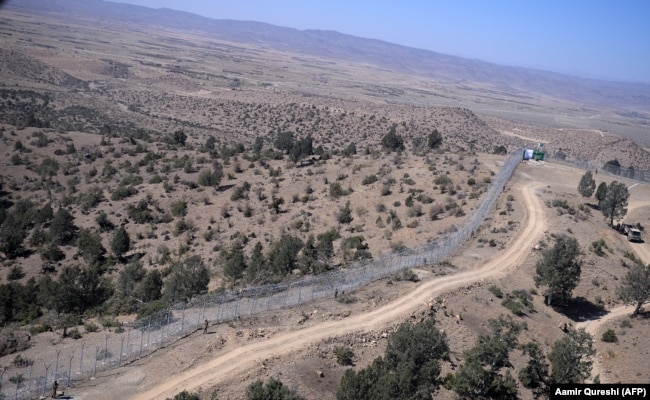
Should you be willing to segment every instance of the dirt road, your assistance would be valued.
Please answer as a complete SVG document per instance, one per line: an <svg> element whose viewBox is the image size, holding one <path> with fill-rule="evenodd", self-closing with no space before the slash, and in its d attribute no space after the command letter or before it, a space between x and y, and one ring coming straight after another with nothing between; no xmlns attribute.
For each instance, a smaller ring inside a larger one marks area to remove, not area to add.
<svg viewBox="0 0 650 400"><path fill-rule="evenodd" d="M544 218L544 207L535 192L536 185L518 186L523 196L528 216L525 226L520 235L499 255L479 269L451 276L443 277L426 282L407 295L373 311L337 321L329 321L300 330L289 332L263 341L245 345L177 375L164 382L148 382L148 388L139 387L145 390L130 397L135 400L164 399L184 390L192 391L200 387L206 388L228 380L250 367L274 356L291 352L326 338L356 331L368 330L386 325L420 307L433 297L445 291L473 282L503 274L518 266L527 255L546 229L546 222Z"/></svg>

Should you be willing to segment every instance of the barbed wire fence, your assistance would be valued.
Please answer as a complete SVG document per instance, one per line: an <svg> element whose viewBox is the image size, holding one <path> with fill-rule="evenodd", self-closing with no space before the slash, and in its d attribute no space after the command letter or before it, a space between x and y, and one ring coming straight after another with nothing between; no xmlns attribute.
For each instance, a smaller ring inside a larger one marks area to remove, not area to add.
<svg viewBox="0 0 650 400"><path fill-rule="evenodd" d="M24 399L51 395L53 381L57 381L61 390L72 387L75 381L96 377L100 373L151 355L156 351L203 328L206 320L211 324L218 324L263 313L297 306L320 299L335 297L336 293L349 292L377 280L388 277L405 269L442 262L461 245L468 240L485 219L522 158L522 151L515 151L504 163L500 171L494 177L481 203L468 218L438 239L414 249L406 249L401 252L359 262L351 266L321 275L305 277L282 283L245 288L241 290L199 296L188 301L176 304L168 309L112 332L105 332L103 343L85 341L51 351L34 360L18 359L10 366L0 367L0 399Z"/></svg>

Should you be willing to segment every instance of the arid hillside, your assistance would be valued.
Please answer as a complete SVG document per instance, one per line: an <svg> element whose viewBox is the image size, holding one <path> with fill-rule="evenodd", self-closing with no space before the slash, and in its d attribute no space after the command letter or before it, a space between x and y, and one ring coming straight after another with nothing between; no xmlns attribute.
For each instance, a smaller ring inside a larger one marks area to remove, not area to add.
<svg viewBox="0 0 650 400"><path fill-rule="evenodd" d="M99 343L137 329L132 324L195 296L282 282L348 268L359 261L414 249L455 230L476 210L508 157L543 142L551 159L590 163L597 168L615 159L624 173L650 170L647 110L598 104L547 94L495 89L494 82L435 80L408 68L393 68L348 57L326 57L318 52L281 49L173 26L143 24L80 12L63 15L55 4L33 15L21 7L5 8L0 26L0 331L0 365L12 365L0 386L23 390L28 368L44 354L88 342L99 353ZM521 338L540 343L545 353L563 334L557 324L586 323L622 306L615 289L630 267L647 261L647 242L632 247L606 224L595 200L579 198L576 189L582 170L533 162L521 166L512 182L498 189L497 207L463 249L448 260L376 282L356 293L289 311L209 326L219 336L190 337L166 349L157 361L138 360L124 385L125 370L100 376L97 383L80 380L69 385L86 398L100 398L95 390L119 387L125 397L143 396L163 381L169 390L200 387L198 378L170 380L180 369L191 374L246 350L249 342L269 355L269 360L243 360L229 371L230 383L208 375L202 396L218 392L235 399L254 378L283 377L314 399L318 391L333 399L344 371L331 351L337 346L350 346L357 368L371 364L399 323L435 314L453 349L442 371L453 374L477 336L487 332L488 319L508 312L530 325ZM577 236L584 267L573 301L558 307L545 307L543 294L532 278L535 263L561 233ZM625 323L619 350L597 342L600 369L589 376L638 382L648 376L623 360L647 330L647 322L640 318ZM619 177L632 193L628 222L648 226L647 186ZM371 332L362 332L366 313L372 313ZM597 181L611 183L616 177L597 173ZM513 357L517 369L525 364L523 353ZM277 336L278 347L264 345L264 339ZM187 359L173 353L186 350Z"/></svg>

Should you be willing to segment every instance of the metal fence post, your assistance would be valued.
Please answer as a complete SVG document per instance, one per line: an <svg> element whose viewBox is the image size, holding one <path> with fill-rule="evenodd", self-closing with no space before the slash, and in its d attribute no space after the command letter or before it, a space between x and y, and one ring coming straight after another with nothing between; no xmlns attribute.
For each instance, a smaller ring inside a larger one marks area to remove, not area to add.
<svg viewBox="0 0 650 400"><path fill-rule="evenodd" d="M46 386L48 378L48 375L49 365L44 364L45 371L45 375L43 383L42 392L41 396L44 397L45 395Z"/></svg>
<svg viewBox="0 0 650 400"><path fill-rule="evenodd" d="M97 363L98 359L99 347L96 348L96 349L94 361L93 376L93 378L96 378Z"/></svg>
<svg viewBox="0 0 650 400"><path fill-rule="evenodd" d="M121 366L122 357L124 342L125 338L123 337L121 337L121 343L119 357L118 363L118 367Z"/></svg>
<svg viewBox="0 0 650 400"><path fill-rule="evenodd" d="M58 366L59 358L60 352L61 354L62 349L57 349L56 352L56 360L54 372L54 380L57 380Z"/></svg>
<svg viewBox="0 0 650 400"><path fill-rule="evenodd" d="M67 381L67 385L69 388L71 381L71 365L73 357L74 356L70 356L69 360L68 377Z"/></svg>
<svg viewBox="0 0 650 400"><path fill-rule="evenodd" d="M185 308L185 303L183 303L182 316L181 320L180 335L182 335L184 330L184 326Z"/></svg>
<svg viewBox="0 0 650 400"><path fill-rule="evenodd" d="M83 358L83 354L84 350L85 342L82 342L81 347L80 356L79 367L79 371L78 375L81 375L82 373Z"/></svg>

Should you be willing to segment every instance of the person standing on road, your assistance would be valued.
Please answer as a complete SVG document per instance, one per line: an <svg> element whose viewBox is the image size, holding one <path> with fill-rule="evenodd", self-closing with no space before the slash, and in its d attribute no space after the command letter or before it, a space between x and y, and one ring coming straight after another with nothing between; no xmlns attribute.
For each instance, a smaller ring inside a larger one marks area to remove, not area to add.
<svg viewBox="0 0 650 400"><path fill-rule="evenodd" d="M54 380L53 385L53 391L52 398L57 398L58 381L56 380Z"/></svg>

